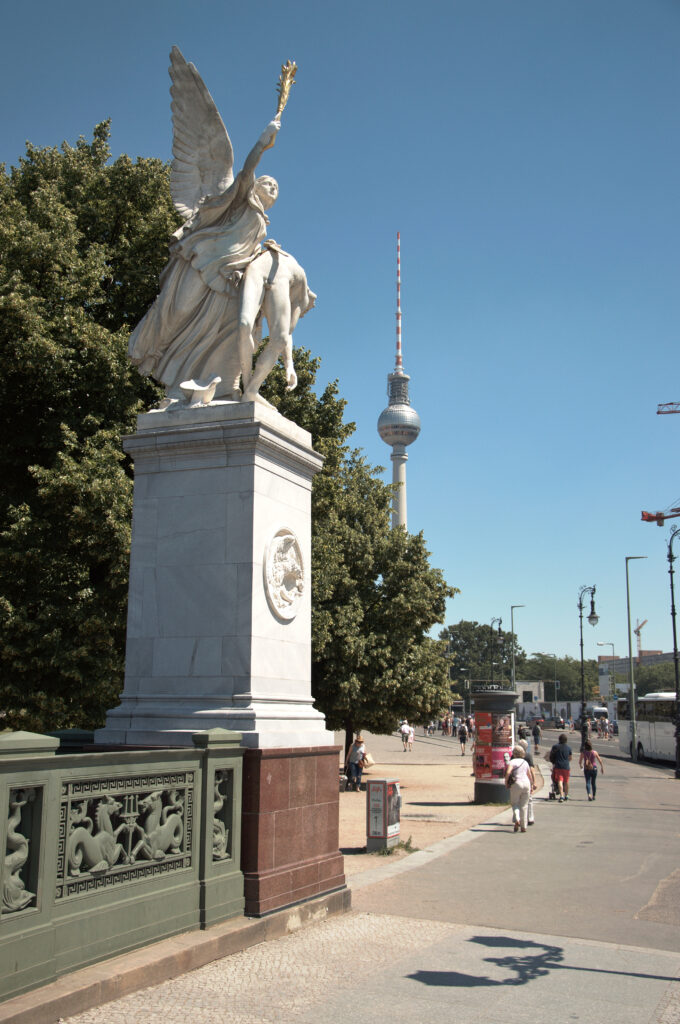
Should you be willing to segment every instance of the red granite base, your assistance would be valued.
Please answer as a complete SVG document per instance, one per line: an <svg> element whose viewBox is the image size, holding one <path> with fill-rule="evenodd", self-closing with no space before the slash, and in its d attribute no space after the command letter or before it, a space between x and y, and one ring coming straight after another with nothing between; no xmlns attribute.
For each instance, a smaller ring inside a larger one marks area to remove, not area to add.
<svg viewBox="0 0 680 1024"><path fill-rule="evenodd" d="M241 866L244 876L245 905L244 912L247 916L261 916L297 902L327 893L345 886L343 858L339 851L339 822L338 747L305 747L278 749L246 749L244 756Z"/></svg>

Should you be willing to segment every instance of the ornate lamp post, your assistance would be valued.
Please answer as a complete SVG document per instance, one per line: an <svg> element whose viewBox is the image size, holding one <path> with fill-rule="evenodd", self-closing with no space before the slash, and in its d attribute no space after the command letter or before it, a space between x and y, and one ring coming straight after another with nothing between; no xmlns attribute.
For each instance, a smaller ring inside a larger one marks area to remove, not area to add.
<svg viewBox="0 0 680 1024"><path fill-rule="evenodd" d="M671 597L671 612L673 635L673 646L675 681L675 717L676 757L675 777L680 779L680 674L679 669L676 624L676 612L674 598L674 574L673 563L675 559L673 552L673 541L680 532L680 528L676 526L672 529L668 543L668 555Z"/></svg>
<svg viewBox="0 0 680 1024"><path fill-rule="evenodd" d="M588 621L593 628L600 619L595 612L594 597L597 588L594 585L590 587L584 586L580 588L578 601L580 630L580 663L581 685L581 750L584 750L584 745L587 739L586 710L584 669L583 639L583 621L584 599L587 594L590 594L591 600L590 612L588 616Z"/></svg>

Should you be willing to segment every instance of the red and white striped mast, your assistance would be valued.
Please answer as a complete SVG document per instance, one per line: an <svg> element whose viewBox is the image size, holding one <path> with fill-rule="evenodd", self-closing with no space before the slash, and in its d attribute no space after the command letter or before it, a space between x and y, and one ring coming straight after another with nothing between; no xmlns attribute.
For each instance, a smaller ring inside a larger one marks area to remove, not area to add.
<svg viewBox="0 0 680 1024"><path fill-rule="evenodd" d="M400 252L400 232L397 232L397 298L396 321L396 355L395 372L399 373L403 373L402 352L402 344L401 321L402 316L401 309L401 275Z"/></svg>

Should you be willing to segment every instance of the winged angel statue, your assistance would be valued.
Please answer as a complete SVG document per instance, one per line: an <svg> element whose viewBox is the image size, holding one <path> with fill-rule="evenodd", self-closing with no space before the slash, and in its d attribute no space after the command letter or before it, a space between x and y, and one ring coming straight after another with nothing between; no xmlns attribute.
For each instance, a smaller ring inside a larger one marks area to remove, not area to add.
<svg viewBox="0 0 680 1024"><path fill-rule="evenodd" d="M292 256L266 237L267 213L278 196L278 184L269 176L254 177L260 157L274 144L296 65L284 65L279 85L279 109L245 160L242 170L234 177L232 144L213 100L194 65L186 62L178 48L173 46L170 66L173 125L173 160L171 172L171 193L175 207L186 219L172 238L168 262L160 276L160 294L130 337L129 356L142 375L153 377L167 388L161 409L189 403L205 404L214 399L252 401L279 356L283 357L289 390L297 384L292 358L292 332L299 318L313 306L316 296L308 288L305 272ZM255 345L260 343L263 318L267 319L269 340L253 368Z"/></svg>

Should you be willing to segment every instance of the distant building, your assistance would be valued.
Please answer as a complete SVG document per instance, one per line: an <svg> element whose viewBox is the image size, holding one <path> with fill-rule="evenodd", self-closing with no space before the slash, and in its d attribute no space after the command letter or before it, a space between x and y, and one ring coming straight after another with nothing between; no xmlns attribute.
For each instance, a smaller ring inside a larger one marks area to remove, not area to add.
<svg viewBox="0 0 680 1024"><path fill-rule="evenodd" d="M599 693L605 698L614 698L614 681L612 677L616 675L616 695L621 695L628 692L630 687L629 672L629 657L623 657L599 656L598 661ZM674 657L673 652L666 653L656 650L644 650L634 657L634 666L646 667L666 662L673 662ZM622 678L626 682L621 682Z"/></svg>

